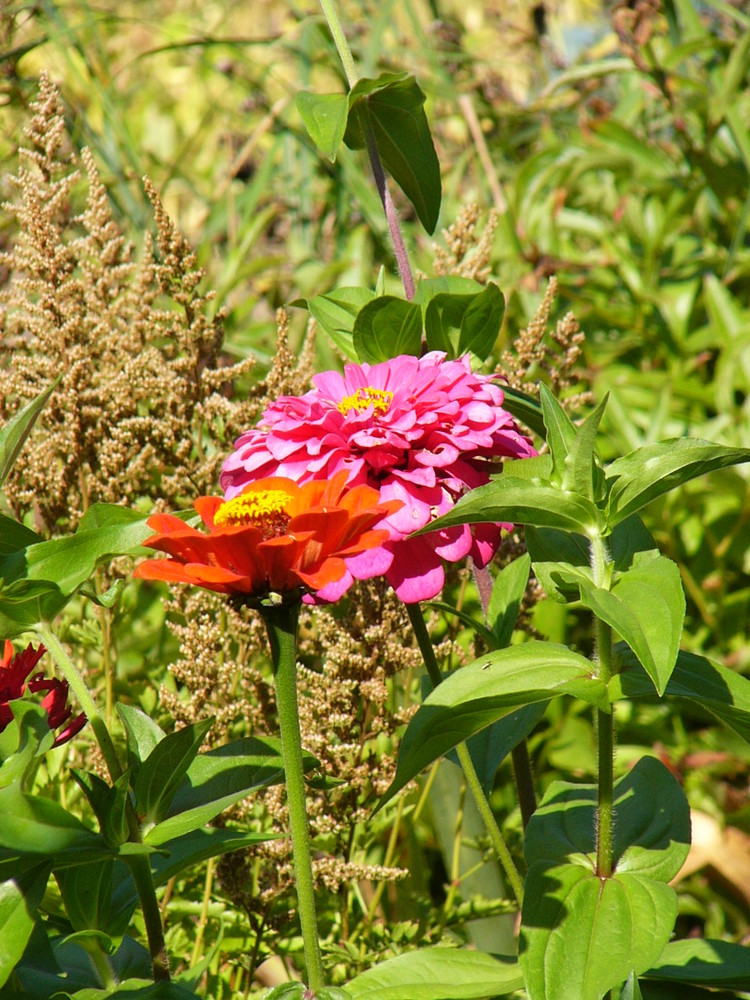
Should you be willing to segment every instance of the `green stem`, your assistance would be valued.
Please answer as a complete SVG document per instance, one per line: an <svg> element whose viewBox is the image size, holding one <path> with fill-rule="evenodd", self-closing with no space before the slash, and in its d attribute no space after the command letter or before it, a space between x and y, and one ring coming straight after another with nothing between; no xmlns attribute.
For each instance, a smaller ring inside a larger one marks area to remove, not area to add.
<svg viewBox="0 0 750 1000"><path fill-rule="evenodd" d="M600 877L611 876L613 868L613 811L614 789L614 721L612 713L598 709L597 713L598 745L597 853L596 870ZM598 675L605 684L609 683L613 668L613 635L611 627L597 617L595 622ZM591 561L594 585L609 589L611 582L611 561L604 539L597 535L591 539Z"/></svg>
<svg viewBox="0 0 750 1000"><path fill-rule="evenodd" d="M39 623L35 628L36 633L52 656L68 684L77 702L85 714L100 748L112 780L116 781L123 772L112 740L106 725L83 678L75 665L47 623Z"/></svg>
<svg viewBox="0 0 750 1000"><path fill-rule="evenodd" d="M519 906L523 904L523 884L510 852L505 842L470 756L466 743L461 743L455 748L467 782L498 858L501 863ZM442 678L434 651L419 604L407 604L406 608L433 688L442 682Z"/></svg>
<svg viewBox="0 0 750 1000"><path fill-rule="evenodd" d="M359 114L371 168L384 211L400 277L408 300L414 299L415 285L403 236L395 207L386 182L385 175L367 110L367 102L362 100ZM355 86L359 78L354 59L333 0L320 0L321 6L328 23L334 43L337 49L350 89Z"/></svg>
<svg viewBox="0 0 750 1000"><path fill-rule="evenodd" d="M68 684L91 726L113 782L123 774L110 733L81 674L47 623L39 623L34 630L52 656ZM169 967L163 928L152 875L148 858L142 855L131 855L127 859L137 890L146 928L152 962L152 969L155 981L170 979ZM130 833L129 840L136 843L141 842L140 828L133 809L129 806L127 812L128 825Z"/></svg>
<svg viewBox="0 0 750 1000"><path fill-rule="evenodd" d="M320 0L321 7L327 20L332 37L340 58L350 89L354 87L359 79L352 53L345 34L333 0Z"/></svg>
<svg viewBox="0 0 750 1000"><path fill-rule="evenodd" d="M129 855L126 860L134 880L140 903L146 930L152 966L154 981L170 981L169 963L160 911L156 895L148 855Z"/></svg>
<svg viewBox="0 0 750 1000"><path fill-rule="evenodd" d="M287 794L299 912L307 968L308 986L311 993L316 994L325 983L319 942L309 835L306 808L302 750L297 695L296 656L296 635L300 604L298 599L292 602L270 606L266 604L260 609L267 629L271 648Z"/></svg>

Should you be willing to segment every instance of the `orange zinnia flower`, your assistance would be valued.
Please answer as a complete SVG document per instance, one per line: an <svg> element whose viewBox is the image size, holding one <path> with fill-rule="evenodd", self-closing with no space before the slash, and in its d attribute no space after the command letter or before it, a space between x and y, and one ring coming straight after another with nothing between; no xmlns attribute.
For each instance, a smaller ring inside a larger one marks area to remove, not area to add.
<svg viewBox="0 0 750 1000"><path fill-rule="evenodd" d="M193 528L172 514L154 514L147 522L157 533L146 540L144 545L167 553L172 558L148 560L137 567L135 577L195 584L223 594L262 597L270 592L317 591L325 586L327 600L344 592L355 577L362 579L379 574L379 561L362 558L364 551L376 549L389 537L387 530L372 527L401 506L401 501L379 502L378 491L365 485L346 489L347 474L343 470L328 481L314 481L301 485L284 477L268 477L249 484L241 494L228 501L218 497L199 497L194 504L209 533Z"/></svg>

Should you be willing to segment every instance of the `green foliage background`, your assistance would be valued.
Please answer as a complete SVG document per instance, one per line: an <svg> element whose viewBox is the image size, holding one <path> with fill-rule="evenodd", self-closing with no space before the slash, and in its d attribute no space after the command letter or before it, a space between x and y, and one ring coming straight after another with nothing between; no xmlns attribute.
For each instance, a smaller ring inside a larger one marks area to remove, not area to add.
<svg viewBox="0 0 750 1000"><path fill-rule="evenodd" d="M750 447L750 18L739 3L674 0L636 10L589 3L548 4L545 23L523 2L368 2L342 4L361 73L408 70L423 88L443 176L443 201L438 228L451 224L467 201L501 213L491 257L493 279L505 293L507 306L497 357L534 314L550 274L559 281L558 313L573 309L585 333L583 380L598 402L610 393L601 432L605 459L641 444L686 433L736 447ZM9 172L40 70L47 68L66 102L73 143L91 147L121 226L137 244L151 224L151 209L138 179L148 174L191 243L227 316L226 349L237 358L255 354L266 367L274 354L276 307L347 285L373 286L383 265L386 292L400 292L382 213L363 155L343 147L333 165L313 147L294 104L299 89L343 90L337 57L316 5L310 3L84 2L46 0L31 7L11 0L0 12L0 158ZM683 646L750 674L750 500L745 466L714 473L651 505L646 519L663 552L678 564L689 603ZM701 714L653 706L620 709L620 763L652 751L683 781L693 808L734 832L739 854L749 845L748 746ZM749 935L750 873L701 866L681 882L678 930L741 941ZM530 739L539 781L587 776L593 768L594 741L590 712L555 702ZM426 823L414 848L427 883L446 881L455 803ZM207 981L212 996L241 995L225 957L248 939L240 917L214 902L211 916L224 920L226 940ZM536 626L551 639L570 641L582 633L584 619L545 602L537 609ZM391 954L415 939L420 917L401 901L377 945ZM414 267L431 274L432 245L409 206L396 192ZM203 885L188 886L173 946L188 957L192 952ZM514 805L507 765L496 780L493 805L512 816ZM338 945L342 968L358 967L363 958L355 942ZM339 364L333 345L320 335L316 347L321 368ZM300 342L307 316L294 310L292 338ZM8 216L0 216L0 243L15 239ZM158 663L143 683L155 690L161 681ZM441 801L449 804L456 788L443 778ZM726 837L713 843L713 851L731 851Z"/></svg>

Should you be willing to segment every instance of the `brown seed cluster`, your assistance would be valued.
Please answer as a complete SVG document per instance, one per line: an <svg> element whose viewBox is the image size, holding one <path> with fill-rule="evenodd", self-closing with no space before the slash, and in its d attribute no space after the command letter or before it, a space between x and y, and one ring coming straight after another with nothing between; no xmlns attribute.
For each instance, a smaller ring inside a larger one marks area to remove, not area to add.
<svg viewBox="0 0 750 1000"><path fill-rule="evenodd" d="M216 445L231 439L257 415L258 402L230 399L231 384L251 371L253 360L230 364L222 352L223 316L212 308L212 294L201 291L203 275L188 244L170 221L151 182L144 182L155 212L156 239L147 235L140 261L112 217L105 188L88 149L76 157L67 140L62 100L47 76L42 76L17 174L9 179L15 197L3 206L17 221L18 235L12 248L0 258L10 277L0 292L0 422L5 422L58 378L59 382L6 483L5 492L13 512L20 518L33 509L39 529L49 533L73 528L90 505L97 501L132 504L142 497L158 498L163 506L185 505L187 499L214 486L224 450Z"/></svg>
<svg viewBox="0 0 750 1000"><path fill-rule="evenodd" d="M560 319L553 330L548 330L549 315L557 296L557 278L551 277L543 298L533 319L526 328L519 333L510 350L504 352L495 371L503 376L511 387L528 392L533 390L534 383L542 378L556 397L565 394L564 402L567 409L574 409L591 401L590 393L582 392L572 395L567 391L581 381L577 368L582 352L582 344L585 338L573 313L569 312Z"/></svg>
<svg viewBox="0 0 750 1000"><path fill-rule="evenodd" d="M447 249L437 244L433 244L433 269L436 276L455 275L471 279L483 284L487 281L491 269L490 258L495 231L498 223L498 213L491 209L482 235L478 237L475 231L479 213L479 206L475 203L470 203L462 207L455 222L442 232Z"/></svg>

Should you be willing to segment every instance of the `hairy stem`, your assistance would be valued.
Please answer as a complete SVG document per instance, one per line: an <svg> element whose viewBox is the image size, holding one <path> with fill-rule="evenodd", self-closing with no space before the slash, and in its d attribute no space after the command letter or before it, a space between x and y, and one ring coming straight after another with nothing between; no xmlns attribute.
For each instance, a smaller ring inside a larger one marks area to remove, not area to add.
<svg viewBox="0 0 750 1000"><path fill-rule="evenodd" d="M134 880L140 903L146 929L154 981L170 981L169 963L160 909L157 900L148 855L129 855L126 860Z"/></svg>
<svg viewBox="0 0 750 1000"><path fill-rule="evenodd" d="M296 635L300 605L298 601L270 606L264 606L261 611L267 630L271 647L290 823L298 906L307 968L307 985L314 996L324 983L322 960L319 942L309 835L306 807L302 749L297 696L296 659Z"/></svg>
<svg viewBox="0 0 750 1000"><path fill-rule="evenodd" d="M612 713L598 709L597 713L598 747L597 857L596 862L596 873L602 877L611 876L613 868L613 820L614 756L614 721ZM595 619L597 664L599 677L606 685L612 675L613 650L613 636L611 627L599 618ZM604 540L598 535L591 540L591 562L594 582L597 587L609 588L611 580L611 562Z"/></svg>
<svg viewBox="0 0 750 1000"><path fill-rule="evenodd" d="M456 747L457 754L467 782L498 858L520 907L523 902L523 883L498 825L471 758L465 742ZM406 608L431 682L434 688L441 683L442 679L433 648L419 604L407 604Z"/></svg>

